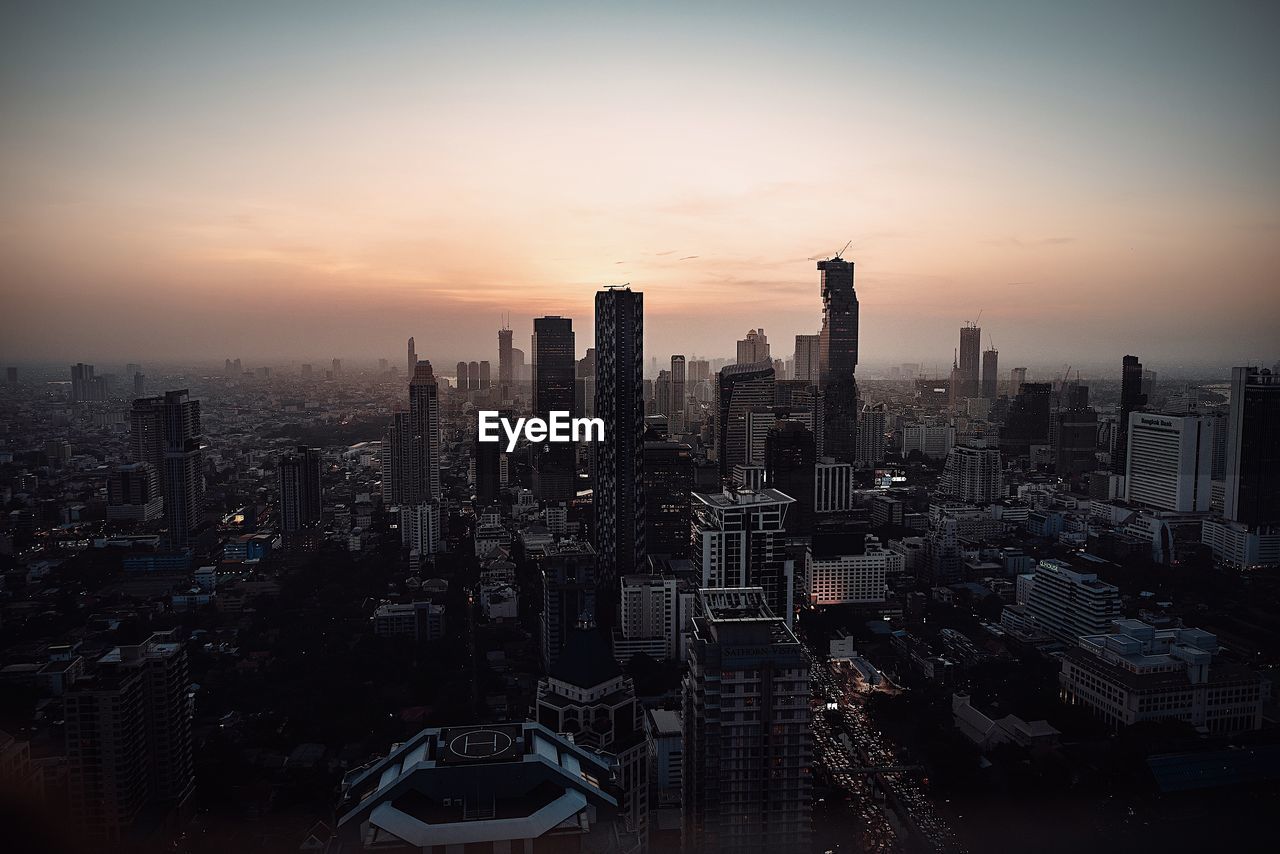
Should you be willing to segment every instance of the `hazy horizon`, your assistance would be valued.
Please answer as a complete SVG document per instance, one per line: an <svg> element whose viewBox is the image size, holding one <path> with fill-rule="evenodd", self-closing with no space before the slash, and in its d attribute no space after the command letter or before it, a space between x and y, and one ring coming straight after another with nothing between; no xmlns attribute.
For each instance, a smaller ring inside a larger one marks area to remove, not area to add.
<svg viewBox="0 0 1280 854"><path fill-rule="evenodd" d="M1001 365L1114 364L1131 352L1150 365L1272 364L1279 354L1280 171L1276 170L1277 7L1185 3L848 6L844 4L728 5L697 8L584 4L531 11L523 6L258 4L8 4L0 19L0 161L6 192L0 203L0 362L163 361L386 359L400 365L407 336L446 374L458 359L497 359L496 331L510 312L517 346L527 351L533 315L573 317L579 354L592 344L592 295L601 285L627 282L645 293L646 358L678 352L730 356L748 328L765 327L775 356L790 357L795 334L818 331L821 307L814 261L853 241L845 256L857 264L862 364L949 364L961 324L982 314L983 342L1001 349Z"/></svg>

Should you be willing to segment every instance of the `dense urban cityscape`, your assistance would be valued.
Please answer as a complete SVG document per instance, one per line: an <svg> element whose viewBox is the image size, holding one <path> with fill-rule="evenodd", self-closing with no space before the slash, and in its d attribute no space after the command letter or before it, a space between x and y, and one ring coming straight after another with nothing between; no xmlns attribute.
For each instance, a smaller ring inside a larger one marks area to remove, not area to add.
<svg viewBox="0 0 1280 854"><path fill-rule="evenodd" d="M9 368L3 394L3 766L7 790L50 819L43 838L105 850L520 850L627 851L1025 851L1025 820L1057 827L1043 850L1067 850L1101 834L1125 844L1208 845L1221 821L1261 834L1280 776L1271 675L1280 659L1280 367L1237 366L1219 382L1168 380L1130 354L1098 381L1004 367L975 322L959 327L957 360L946 378L907 363L861 380L855 264L839 254L816 263L817 331L776 352L763 326L739 339L735 359L644 353L644 292L611 285L595 294L594 347L577 348L573 317L534 317L528 352L506 326L470 360L437 369L426 346L408 338L404 364L249 365L228 357L220 369L171 375L134 362L118 373L80 362L66 370ZM548 417L558 411L602 419L604 441L480 442L477 411Z"/></svg>
<svg viewBox="0 0 1280 854"><path fill-rule="evenodd" d="M274 0L270 3L16 0L0 5L0 853L25 854L1036 854L1273 851L1280 805L1280 181L1279 4L1204 0L635 3Z"/></svg>

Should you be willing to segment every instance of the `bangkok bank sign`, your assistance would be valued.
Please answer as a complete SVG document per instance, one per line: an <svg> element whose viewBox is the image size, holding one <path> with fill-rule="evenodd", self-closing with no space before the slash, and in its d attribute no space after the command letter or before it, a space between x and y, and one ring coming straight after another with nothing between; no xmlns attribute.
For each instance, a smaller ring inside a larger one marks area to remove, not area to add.
<svg viewBox="0 0 1280 854"><path fill-rule="evenodd" d="M480 442L500 442L505 434L507 453L514 451L521 436L530 443L552 442L569 443L584 441L604 442L605 430L603 419L597 417L587 418L571 418L568 411L550 411L548 420L538 417L516 418L514 423L495 410L478 410L478 437Z"/></svg>

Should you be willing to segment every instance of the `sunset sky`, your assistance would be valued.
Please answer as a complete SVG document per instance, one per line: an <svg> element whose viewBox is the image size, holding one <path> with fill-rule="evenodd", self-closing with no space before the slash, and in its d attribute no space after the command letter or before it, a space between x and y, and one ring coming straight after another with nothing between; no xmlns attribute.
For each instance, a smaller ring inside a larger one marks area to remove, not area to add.
<svg viewBox="0 0 1280 854"><path fill-rule="evenodd" d="M0 14L0 360L390 359L400 365L407 335L436 363L495 357L500 314L511 312L518 345L527 349L533 314L573 316L580 351L591 343L591 298L598 285L627 282L646 293L646 355L729 355L748 327L764 326L777 356L790 356L794 334L818 331L821 309L813 257L852 243L862 309L862 361L949 363L961 323L978 315L1005 364L1116 363L1129 351L1151 363L1272 361L1280 356L1280 16L1278 3L872 3L559 4L541 11L526 3L113 3L8 2Z"/></svg>

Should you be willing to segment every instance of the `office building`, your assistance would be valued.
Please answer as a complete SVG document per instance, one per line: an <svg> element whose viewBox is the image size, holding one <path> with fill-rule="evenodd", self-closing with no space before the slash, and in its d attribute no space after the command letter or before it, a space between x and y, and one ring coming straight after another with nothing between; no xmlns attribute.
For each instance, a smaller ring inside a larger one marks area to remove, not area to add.
<svg viewBox="0 0 1280 854"><path fill-rule="evenodd" d="M440 418L438 386L430 361L420 360L415 367L409 386L409 431L410 435L409 474L409 487L404 501L413 504L439 499L441 495L440 478Z"/></svg>
<svg viewBox="0 0 1280 854"><path fill-rule="evenodd" d="M609 754L616 759L615 781L622 790L622 807L627 828L640 837L642 846L647 835L649 782L649 743L644 724L644 707L638 702L631 677L625 675L613 655L608 640L600 629L573 629L564 652L538 683L534 706L535 721L554 732L569 734L576 745Z"/></svg>
<svg viewBox="0 0 1280 854"><path fill-rule="evenodd" d="M990 446L983 440L973 440L968 443L951 448L939 484L939 494L970 504L987 505L1001 500L1005 494L1001 453L998 447Z"/></svg>
<svg viewBox="0 0 1280 854"><path fill-rule="evenodd" d="M384 430L380 451L381 473L381 488L384 507L402 506L410 500L412 463L412 436L409 412L395 412L392 417L391 422Z"/></svg>
<svg viewBox="0 0 1280 854"><path fill-rule="evenodd" d="M608 756L575 744L573 740L532 721L425 729L392 749L387 756L348 773L342 780L333 838L325 841L325 850L347 852L465 852L477 854L510 854L547 851L568 854L638 854L642 847L637 834L627 826L621 789L613 779L614 769Z"/></svg>
<svg viewBox="0 0 1280 854"><path fill-rule="evenodd" d="M842 513L853 508L853 467L848 463L840 462L828 457L823 457L815 466L814 512L818 514Z"/></svg>
<svg viewBox="0 0 1280 854"><path fill-rule="evenodd" d="M406 376L412 376L418 360L416 350L415 341L414 337L410 336L407 342L407 359Z"/></svg>
<svg viewBox="0 0 1280 854"><path fill-rule="evenodd" d="M1036 566L1027 591L1026 612L1040 629L1059 642L1074 645L1081 636L1104 634L1113 621L1121 617L1121 601L1119 588L1098 579L1096 573L1082 572L1065 562L1054 559L1044 559Z"/></svg>
<svg viewBox="0 0 1280 854"><path fill-rule="evenodd" d="M1023 383L1017 390L1017 395L1010 401L998 442L1005 457L1029 456L1036 447L1050 447L1051 406L1052 386L1048 383Z"/></svg>
<svg viewBox="0 0 1280 854"><path fill-rule="evenodd" d="M691 559L703 587L758 587L763 589L771 610L790 625L795 611L794 564L786 555L785 521L794 499L776 490L767 488L759 490L726 490L712 494L693 492L693 538Z"/></svg>
<svg viewBox="0 0 1280 854"><path fill-rule="evenodd" d="M737 354L736 363L741 365L768 362L772 364L768 342L764 330L762 328L749 330L745 338L737 342Z"/></svg>
<svg viewBox="0 0 1280 854"><path fill-rule="evenodd" d="M855 462L861 466L870 467L880 463L885 459L886 436L888 429L888 414L884 403L864 404L860 413L856 439L856 449Z"/></svg>
<svg viewBox="0 0 1280 854"><path fill-rule="evenodd" d="M989 400L995 400L998 396L998 350L993 347L982 352L981 381L981 396Z"/></svg>
<svg viewBox="0 0 1280 854"><path fill-rule="evenodd" d="M321 449L299 446L296 451L282 456L279 463L280 503L280 526L283 533L290 534L318 524L321 520L322 504L321 481Z"/></svg>
<svg viewBox="0 0 1280 854"><path fill-rule="evenodd" d="M491 369L490 362L486 360L479 361L478 380L478 388L482 391L488 391L491 386Z"/></svg>
<svg viewBox="0 0 1280 854"><path fill-rule="evenodd" d="M139 522L148 522L162 518L164 505L160 484L160 476L155 466L147 462L139 462L116 466L108 477L107 519Z"/></svg>
<svg viewBox="0 0 1280 854"><path fill-rule="evenodd" d="M683 685L683 775L684 847L685 851L763 854L808 852L811 834L812 754L809 670L799 642L783 620L773 614L760 588L700 590L698 613L693 619L688 668Z"/></svg>
<svg viewBox="0 0 1280 854"><path fill-rule="evenodd" d="M717 375L714 405L715 421L714 450L722 478L728 478L736 465L749 463L750 452L748 414L755 410L767 410L775 403L774 371L771 363L762 362L753 364L737 364L724 367Z"/></svg>
<svg viewBox="0 0 1280 854"><path fill-rule="evenodd" d="M548 546L539 567L542 584L543 604L541 619L541 655L544 668L549 668L558 660L565 647L571 629L581 625L594 625L597 618L598 561L596 551L587 543L563 539Z"/></svg>
<svg viewBox="0 0 1280 854"><path fill-rule="evenodd" d="M685 443L666 441L646 441L644 445L643 486L645 513L645 554L681 558L687 557L690 544L690 493L693 487L694 462L691 448Z"/></svg>
<svg viewBox="0 0 1280 854"><path fill-rule="evenodd" d="M1125 473L1125 501L1160 510L1179 512L1208 512L1211 494L1210 481L1212 463L1213 419L1205 416L1177 416L1134 411L1130 414L1127 439L1127 465Z"/></svg>
<svg viewBox="0 0 1280 854"><path fill-rule="evenodd" d="M1127 451L1128 429L1131 414L1145 406L1148 398L1142 393L1143 367L1136 356L1125 355L1122 362L1121 393L1119 411L1119 429L1112 454L1112 472L1118 474L1124 475L1127 470Z"/></svg>
<svg viewBox="0 0 1280 854"><path fill-rule="evenodd" d="M195 786L192 753L192 705L185 646L170 633L156 633L140 644L115 647L103 655L65 690L63 704L67 758L67 790L72 824L93 851L127 847L131 838L145 837L144 817L159 818L181 812Z"/></svg>
<svg viewBox="0 0 1280 854"><path fill-rule="evenodd" d="M626 575L620 582L620 604L618 625L613 632L613 649L615 658L624 665L636 654L642 653L656 660L683 662L686 648L685 636L692 618L693 600L697 587L691 578L682 577L671 571Z"/></svg>
<svg viewBox="0 0 1280 854"><path fill-rule="evenodd" d="M685 356L681 355L671 355L670 376L671 389L670 393L671 402L669 415L672 433L680 433L687 429L686 416L686 409L688 393L687 388L687 366Z"/></svg>
<svg viewBox="0 0 1280 854"><path fill-rule="evenodd" d="M980 373L981 345L981 328L972 324L967 324L960 329L960 343L958 355L958 375L960 384L956 394L958 399L979 397L981 392Z"/></svg>
<svg viewBox="0 0 1280 854"><path fill-rule="evenodd" d="M1241 665L1218 659L1219 645L1215 635L1197 628L1159 629L1135 619L1115 619L1105 633L1084 636L1062 656L1059 678L1061 699L1065 704L1085 707L1114 730L1144 722L1177 720L1202 729L1212 736L1230 735L1262 729L1263 711L1271 686L1261 675Z"/></svg>
<svg viewBox="0 0 1280 854"><path fill-rule="evenodd" d="M1237 367L1232 369L1232 380L1226 444L1224 518L1255 528L1280 528L1280 376L1265 368Z"/></svg>
<svg viewBox="0 0 1280 854"><path fill-rule="evenodd" d="M905 567L905 557L882 546L878 538L869 534L862 534L860 542L851 542L857 535L834 537L816 537L805 549L805 579L808 603L815 606L883 603L887 593L887 579L901 577Z"/></svg>
<svg viewBox="0 0 1280 854"><path fill-rule="evenodd" d="M203 436L201 426L199 401L190 400L188 390L168 391L162 396L134 400L131 412L131 451L135 461L150 463L159 473L170 546L179 550L194 547L205 527L204 506Z"/></svg>
<svg viewBox="0 0 1280 854"><path fill-rule="evenodd" d="M844 462L854 462L856 455L856 437L859 397L855 374L858 358L858 303L854 282L854 264L837 256L816 264L821 276L821 291L823 303L823 319L819 347L819 409L816 434L819 454Z"/></svg>
<svg viewBox="0 0 1280 854"><path fill-rule="evenodd" d="M902 453L905 460L914 452L936 460L945 459L955 442L956 430L953 424L935 421L904 424L902 428Z"/></svg>
<svg viewBox="0 0 1280 854"><path fill-rule="evenodd" d="M510 398L514 382L512 349L513 331L505 326L498 331L499 351L499 363L498 376L499 398L504 401Z"/></svg>
<svg viewBox="0 0 1280 854"><path fill-rule="evenodd" d="M1055 471L1060 477L1070 478L1095 470L1098 427L1098 414L1089 404L1089 388L1083 385L1071 384L1065 390L1065 402L1053 416L1053 436Z"/></svg>
<svg viewBox="0 0 1280 854"><path fill-rule="evenodd" d="M70 402L75 403L100 402L106 401L109 395L108 381L105 375L96 375L94 366L90 364L77 363L71 367L71 381Z"/></svg>
<svg viewBox="0 0 1280 854"><path fill-rule="evenodd" d="M812 529L816 494L815 467L817 463L815 436L801 421L789 420L777 420L767 435L764 458L765 480L768 486L794 499L794 504L787 513L786 530L793 535L807 533Z"/></svg>
<svg viewBox="0 0 1280 854"><path fill-rule="evenodd" d="M576 367L575 340L571 319L557 316L535 317L532 337L533 369L533 409L536 416L549 420L552 412L567 412L571 418L577 415L575 407L575 375ZM534 490L537 497L544 502L567 502L576 494L575 448L571 443L553 443L548 441L534 447Z"/></svg>
<svg viewBox="0 0 1280 854"><path fill-rule="evenodd" d="M658 375L654 382L654 413L669 419L672 411L671 375L669 370L664 369L659 371Z"/></svg>
<svg viewBox="0 0 1280 854"><path fill-rule="evenodd" d="M469 364L464 361L459 361L456 366L456 388L461 391L466 392L469 388ZM411 372L409 377L413 377L413 372Z"/></svg>
<svg viewBox="0 0 1280 854"><path fill-rule="evenodd" d="M441 549L441 542L443 537L441 507L438 501L429 500L400 506L399 524L402 544L411 554L416 554L419 558L438 553Z"/></svg>
<svg viewBox="0 0 1280 854"><path fill-rule="evenodd" d="M605 441L596 444L595 523L596 545L600 560L599 579L611 599L616 593L616 577L634 572L644 563L645 529L643 478L643 438L644 430L643 379L643 293L615 287L597 292L595 299L596 386L595 391L595 416L605 421ZM602 624L611 627L611 603L601 614Z"/></svg>
<svg viewBox="0 0 1280 854"><path fill-rule="evenodd" d="M820 348L821 335L809 334L795 335L795 358L794 379L812 385L817 385L819 380Z"/></svg>

